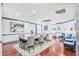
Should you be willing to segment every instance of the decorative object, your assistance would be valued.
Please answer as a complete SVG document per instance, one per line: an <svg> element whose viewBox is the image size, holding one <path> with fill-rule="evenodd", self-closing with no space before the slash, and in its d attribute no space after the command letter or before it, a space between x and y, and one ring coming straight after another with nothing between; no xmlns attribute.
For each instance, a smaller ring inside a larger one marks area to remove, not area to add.
<svg viewBox="0 0 79 59"><path fill-rule="evenodd" d="M59 27L56 29L61 30L61 28Z"/></svg>
<svg viewBox="0 0 79 59"><path fill-rule="evenodd" d="M23 32L24 30L24 24L23 23L11 22L10 23L10 31L13 32Z"/></svg>
<svg viewBox="0 0 79 59"><path fill-rule="evenodd" d="M45 31L49 30L48 29L48 25L45 25L44 28Z"/></svg>
<svg viewBox="0 0 79 59"><path fill-rule="evenodd" d="M71 26L70 30L72 31L73 29Z"/></svg>
<svg viewBox="0 0 79 59"><path fill-rule="evenodd" d="M56 30L56 28L53 28L53 30Z"/></svg>

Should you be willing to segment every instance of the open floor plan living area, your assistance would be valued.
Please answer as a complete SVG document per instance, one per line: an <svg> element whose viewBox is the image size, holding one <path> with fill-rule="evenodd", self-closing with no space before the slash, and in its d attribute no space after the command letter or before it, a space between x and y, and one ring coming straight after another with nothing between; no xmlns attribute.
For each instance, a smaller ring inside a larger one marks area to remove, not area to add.
<svg viewBox="0 0 79 59"><path fill-rule="evenodd" d="M5 56L75 56L79 55L79 35L78 37L79 33L79 4L75 3L3 3L1 4L2 8L2 55Z"/></svg>

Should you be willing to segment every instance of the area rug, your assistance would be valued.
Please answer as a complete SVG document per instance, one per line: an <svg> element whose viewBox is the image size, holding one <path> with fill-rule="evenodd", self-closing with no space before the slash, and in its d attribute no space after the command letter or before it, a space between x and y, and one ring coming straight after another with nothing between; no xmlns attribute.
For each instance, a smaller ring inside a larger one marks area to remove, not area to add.
<svg viewBox="0 0 79 59"><path fill-rule="evenodd" d="M30 51L30 53L27 49L25 50L20 48L18 44L16 45L14 45L14 47L21 55L26 56L36 56L37 55L49 47L53 44L55 43L53 42L44 42L44 45L39 46L41 45L35 45L34 49L35 47L34 51L32 48Z"/></svg>

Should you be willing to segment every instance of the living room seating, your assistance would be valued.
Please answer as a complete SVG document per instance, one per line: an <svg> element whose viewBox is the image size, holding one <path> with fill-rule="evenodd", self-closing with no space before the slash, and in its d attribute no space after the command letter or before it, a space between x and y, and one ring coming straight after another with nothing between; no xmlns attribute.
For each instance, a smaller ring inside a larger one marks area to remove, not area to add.
<svg viewBox="0 0 79 59"><path fill-rule="evenodd" d="M67 34L63 33L60 33L59 38L63 39L64 41L65 39L65 35Z"/></svg>
<svg viewBox="0 0 79 59"><path fill-rule="evenodd" d="M65 38L64 42L64 46L66 46L72 49L73 48L74 50L76 46L76 42L75 38L76 40L76 35L72 34L67 34L67 36Z"/></svg>

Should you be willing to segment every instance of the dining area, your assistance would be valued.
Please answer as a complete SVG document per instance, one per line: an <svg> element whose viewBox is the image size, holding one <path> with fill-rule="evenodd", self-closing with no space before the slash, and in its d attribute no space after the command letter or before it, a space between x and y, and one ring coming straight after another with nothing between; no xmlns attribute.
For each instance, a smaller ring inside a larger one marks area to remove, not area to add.
<svg viewBox="0 0 79 59"><path fill-rule="evenodd" d="M43 34L36 35L32 34L34 35L29 34L27 35L23 33L19 33L18 36L18 40L17 42L9 44L5 44L3 47L4 51L3 49L3 55L8 56L8 55L13 56L56 56L63 55L63 47L64 49L63 45L64 46L62 41L60 41L64 39L62 39L57 37L53 34L45 34L47 33ZM41 35L43 35L43 39L43 43L41 42L42 40L40 40L41 38L39 37L42 37ZM22 38L22 39L20 40L24 40L25 41L20 41L19 37L20 38ZM24 38L23 39L22 37L23 34ZM28 37L33 37L31 39ZM47 36L49 37L46 37ZM28 42L29 41L31 42Z"/></svg>
<svg viewBox="0 0 79 59"><path fill-rule="evenodd" d="M23 53L21 52L22 49L23 51L27 51L27 52L25 55L29 54L29 55L32 54L32 55L36 55L48 48L48 47L55 43L54 42L52 42L52 38L54 37L51 35L50 34L44 34L44 33L41 33L41 34L36 35L32 33L27 35L27 36L22 33L20 33L18 34L18 38L19 38L19 44L15 46L15 49L18 50L20 53ZM17 47L19 47L17 48ZM18 49L18 48L20 48ZM19 50L19 49L21 49ZM25 52L24 52L25 53ZM22 55L23 55L23 54Z"/></svg>

